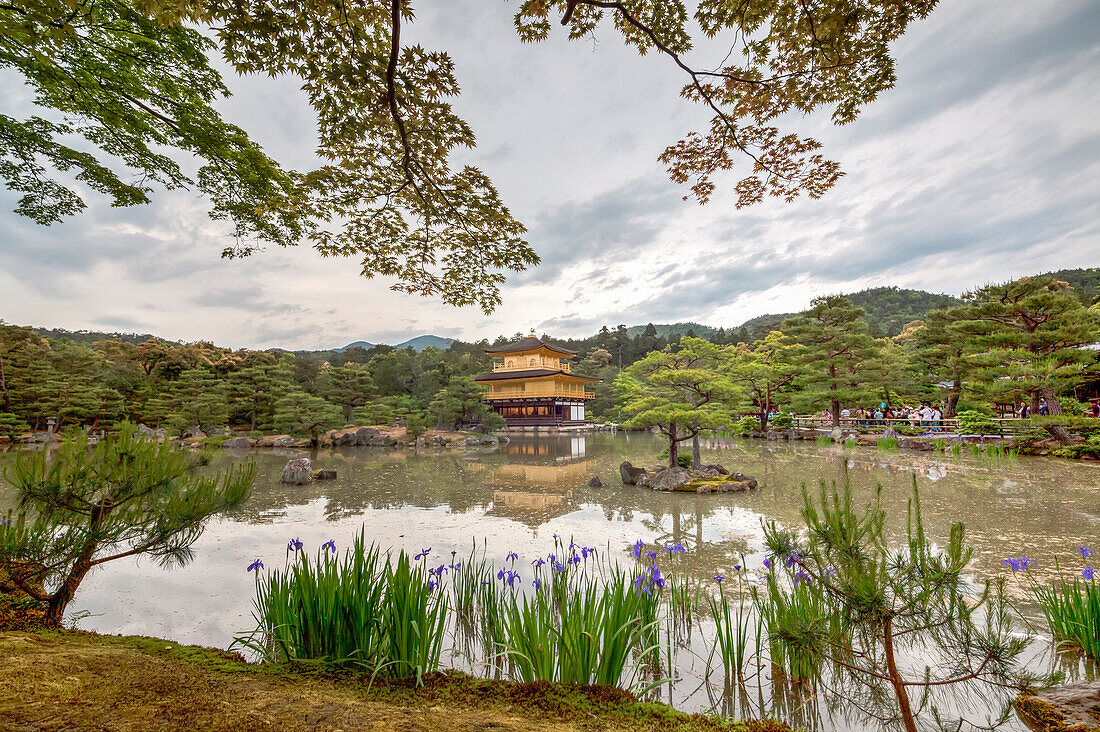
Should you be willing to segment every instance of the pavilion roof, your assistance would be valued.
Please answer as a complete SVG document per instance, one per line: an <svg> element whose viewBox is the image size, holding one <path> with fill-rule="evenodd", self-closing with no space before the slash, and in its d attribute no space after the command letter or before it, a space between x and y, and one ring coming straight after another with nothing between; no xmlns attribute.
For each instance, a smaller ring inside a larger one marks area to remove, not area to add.
<svg viewBox="0 0 1100 732"><path fill-rule="evenodd" d="M574 356L579 352L567 349L544 342L533 335L495 348L490 348L485 351L486 354L502 354L520 352L532 351L542 348L565 355Z"/></svg>

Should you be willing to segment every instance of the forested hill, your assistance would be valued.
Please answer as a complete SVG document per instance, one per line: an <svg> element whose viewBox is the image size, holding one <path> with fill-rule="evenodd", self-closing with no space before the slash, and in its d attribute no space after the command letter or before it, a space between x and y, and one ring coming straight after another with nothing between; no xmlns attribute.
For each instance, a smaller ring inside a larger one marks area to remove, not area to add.
<svg viewBox="0 0 1100 732"><path fill-rule="evenodd" d="M895 287L880 287L853 293L848 296L854 305L863 309L873 335L884 335L893 336L899 334L907 323L921 319L930 311L960 305L961 301L953 296Z"/></svg>
<svg viewBox="0 0 1100 732"><path fill-rule="evenodd" d="M1046 273L1058 280L1066 282L1074 288L1085 304L1092 304L1100 301L1100 268L1082 268L1078 269L1061 270Z"/></svg>
<svg viewBox="0 0 1100 732"><path fill-rule="evenodd" d="M32 329L36 335L52 341L59 341L66 340L77 344L89 346L99 341L110 340L120 340L127 343L139 344L151 339L160 340L172 344L179 344L179 341L170 341L148 333L141 334L135 333L109 332L82 330L72 331L59 328L53 328L33 327Z"/></svg>
<svg viewBox="0 0 1100 732"><path fill-rule="evenodd" d="M927 312L960 304L960 300L952 296L932 293L921 290L893 287L879 287L852 293L847 295L854 305L864 309L871 333L876 336L893 336L899 334L906 324L912 321L922 319ZM667 339L670 335L685 336L690 331L697 336L710 339L721 330L732 335L735 340L747 341L761 338L784 321L798 313L777 313L758 316L732 328L720 328L694 323L658 324L653 325L656 337ZM643 334L647 326L634 326L626 329L628 335L632 337Z"/></svg>

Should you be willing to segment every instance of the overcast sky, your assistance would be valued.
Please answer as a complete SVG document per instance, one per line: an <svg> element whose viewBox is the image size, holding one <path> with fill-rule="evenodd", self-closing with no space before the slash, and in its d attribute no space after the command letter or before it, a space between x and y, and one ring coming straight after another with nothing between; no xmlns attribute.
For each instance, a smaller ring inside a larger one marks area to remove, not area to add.
<svg viewBox="0 0 1100 732"><path fill-rule="evenodd" d="M204 202L188 192L159 193L149 206L117 209L91 194L87 212L47 229L11 213L17 197L0 190L0 318L10 323L79 329L143 331L178 340L208 339L232 347L328 348L357 340L392 343L423 332L472 340L534 329L563 337L590 335L602 325L691 320L729 328L761 313L799 310L815 295L891 284L956 294L973 286L1052 269L1100 265L1100 5L1094 0L1047 2L961 0L945 4L896 43L899 82L849 126L833 129L824 115L792 120L797 131L818 137L847 174L823 200L775 201L737 211L728 185L705 206L681 200L686 190L670 183L657 157L666 145L708 122L703 110L678 99L684 79L664 58L636 56L608 29L592 40L522 45L511 27L515 4L482 0L421 0L409 35L417 42L452 53L463 92L455 107L478 134L478 148L460 157L489 173L542 259L542 265L508 280L502 306L492 316L390 291L384 279L362 280L357 260L321 259L307 246L267 252L238 261L220 260L226 230L207 219ZM287 166L305 169L315 163L312 112L291 80L230 79L234 95L221 108ZM17 78L0 75L0 112L28 114L28 95ZM723 54L716 46L696 52L697 65L715 67Z"/></svg>

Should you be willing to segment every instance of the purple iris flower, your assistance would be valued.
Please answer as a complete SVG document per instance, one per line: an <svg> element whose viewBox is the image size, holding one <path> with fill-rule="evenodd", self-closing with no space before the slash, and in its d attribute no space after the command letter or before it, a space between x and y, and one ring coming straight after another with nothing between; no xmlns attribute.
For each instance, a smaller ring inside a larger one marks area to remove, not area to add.
<svg viewBox="0 0 1100 732"><path fill-rule="evenodd" d="M655 561L657 559L657 555L656 552L651 550L652 551L647 552L647 556L651 561Z"/></svg>
<svg viewBox="0 0 1100 732"><path fill-rule="evenodd" d="M655 565L651 567L651 580L653 585L658 588L663 588L665 585L665 581L661 574L660 566Z"/></svg>
<svg viewBox="0 0 1100 732"><path fill-rule="evenodd" d="M544 561L541 557L534 560L531 563L537 568L541 568L541 566L545 563L545 559Z"/></svg>
<svg viewBox="0 0 1100 732"><path fill-rule="evenodd" d="M686 552L685 548L679 541L663 549L663 553L682 554Z"/></svg>
<svg viewBox="0 0 1100 732"><path fill-rule="evenodd" d="M507 573L506 577L506 581L509 587L513 586L516 581L522 582L519 573L513 571Z"/></svg>
<svg viewBox="0 0 1100 732"><path fill-rule="evenodd" d="M590 555L594 556L596 552L595 548L586 547L582 547L581 551L583 559L587 560Z"/></svg>
<svg viewBox="0 0 1100 732"><path fill-rule="evenodd" d="M578 555L574 554L568 559L568 564L580 564L581 559Z"/></svg>
<svg viewBox="0 0 1100 732"><path fill-rule="evenodd" d="M631 556L636 559L640 558L642 553L645 548L645 545L643 541L639 539L633 546Z"/></svg>
<svg viewBox="0 0 1100 732"><path fill-rule="evenodd" d="M553 566L555 571L559 573L563 573L564 569L563 565L559 562L555 561Z"/></svg>
<svg viewBox="0 0 1100 732"><path fill-rule="evenodd" d="M443 573L447 570L446 565L441 564L437 567L433 569L429 569L429 574L437 577L441 578Z"/></svg>
<svg viewBox="0 0 1100 732"><path fill-rule="evenodd" d="M330 540L322 545L322 549L327 551L331 551L334 555L336 552L336 546L334 540L330 539Z"/></svg>
<svg viewBox="0 0 1100 732"><path fill-rule="evenodd" d="M298 551L302 549L303 543L299 538L293 538L288 544L288 551Z"/></svg>
<svg viewBox="0 0 1100 732"><path fill-rule="evenodd" d="M770 570L772 567L772 562L770 558L764 558L763 563L764 567Z"/></svg>
<svg viewBox="0 0 1100 732"><path fill-rule="evenodd" d="M714 580L718 583L720 584L723 580L724 579L723 575L719 574L718 574L714 576Z"/></svg>
<svg viewBox="0 0 1100 732"><path fill-rule="evenodd" d="M509 552L506 556L506 561L513 561L513 562L518 559L518 554L514 552Z"/></svg>
<svg viewBox="0 0 1100 732"><path fill-rule="evenodd" d="M1082 570L1082 575L1084 579L1088 580L1092 580L1094 577L1094 569L1090 566Z"/></svg>
<svg viewBox="0 0 1100 732"><path fill-rule="evenodd" d="M502 568L497 572L496 577L499 580L503 580L505 573L505 569Z"/></svg>
<svg viewBox="0 0 1100 732"><path fill-rule="evenodd" d="M264 566L261 560L257 558L255 561L248 566L247 571L257 571L264 568Z"/></svg>
<svg viewBox="0 0 1100 732"><path fill-rule="evenodd" d="M542 590L541 589L542 583L540 579L536 578L533 581L533 586L536 591Z"/></svg>
<svg viewBox="0 0 1100 732"><path fill-rule="evenodd" d="M1089 547L1085 546L1078 546L1077 549L1081 554L1083 558L1087 558L1093 555L1093 551Z"/></svg>
<svg viewBox="0 0 1100 732"><path fill-rule="evenodd" d="M460 570L462 566L462 562L458 562L460 563L450 565L450 569L454 571L456 571Z"/></svg>
<svg viewBox="0 0 1100 732"><path fill-rule="evenodd" d="M431 550L430 546L429 548L423 549L415 555L414 554L413 561L419 561L426 557Z"/></svg>
<svg viewBox="0 0 1100 732"><path fill-rule="evenodd" d="M429 580L427 584L428 590L431 591L435 589L438 585L436 581L434 580Z"/></svg>

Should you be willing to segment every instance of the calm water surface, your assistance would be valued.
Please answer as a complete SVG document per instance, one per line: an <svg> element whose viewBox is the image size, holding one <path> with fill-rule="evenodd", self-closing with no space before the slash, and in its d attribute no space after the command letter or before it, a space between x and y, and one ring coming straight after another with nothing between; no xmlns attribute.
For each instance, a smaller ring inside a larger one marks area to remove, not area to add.
<svg viewBox="0 0 1100 732"><path fill-rule="evenodd" d="M270 567L284 563L287 540L298 536L311 551L330 538L344 548L361 529L381 545L414 552L431 546L430 560L450 559L452 549L465 556L474 540L485 543L487 556L499 563L510 550L527 560L552 550L553 534L604 548L628 561L629 548L637 539L664 544L681 541L689 553L666 563L668 570L708 581L717 573L728 575L743 554L752 569L761 565L762 519L799 526L800 485L839 479L846 464L860 495L869 497L880 483L893 530L902 531L915 474L930 534L945 540L952 522L965 521L969 543L975 548L975 580L1003 576L1004 557L1026 555L1038 563L1039 579L1052 575L1054 556L1076 568L1070 552L1079 544L1100 544L1100 464L1037 458L1000 459L818 446L814 443L719 440L706 443L702 458L757 477L762 489L750 494L664 494L620 484L617 465L624 460L651 466L664 443L655 434L599 434L519 439L496 448L409 453L369 447L314 451L314 466L336 468L338 479L300 487L280 485L279 476L287 459L311 453L288 450L219 455L211 468L250 458L256 461L259 475L252 497L240 511L214 519L195 547L196 560L183 569L164 571L149 560L120 560L100 567L85 580L71 609L82 628L105 633L142 634L225 648L251 626L254 580L245 567L258 557ZM744 691L725 695L704 680L706 647L700 632L678 654L678 682L657 692L682 708L740 714L767 712L819 729L870 729L827 701L783 696L758 679ZM1011 587L1026 616L1034 613L1017 583ZM1061 662L1073 676L1092 675L1082 664ZM1037 668L1056 662L1046 650L1034 656ZM1 486L0 507L11 503L11 488ZM596 475L606 486L592 489L585 484ZM1024 729L1013 721L1007 729Z"/></svg>

